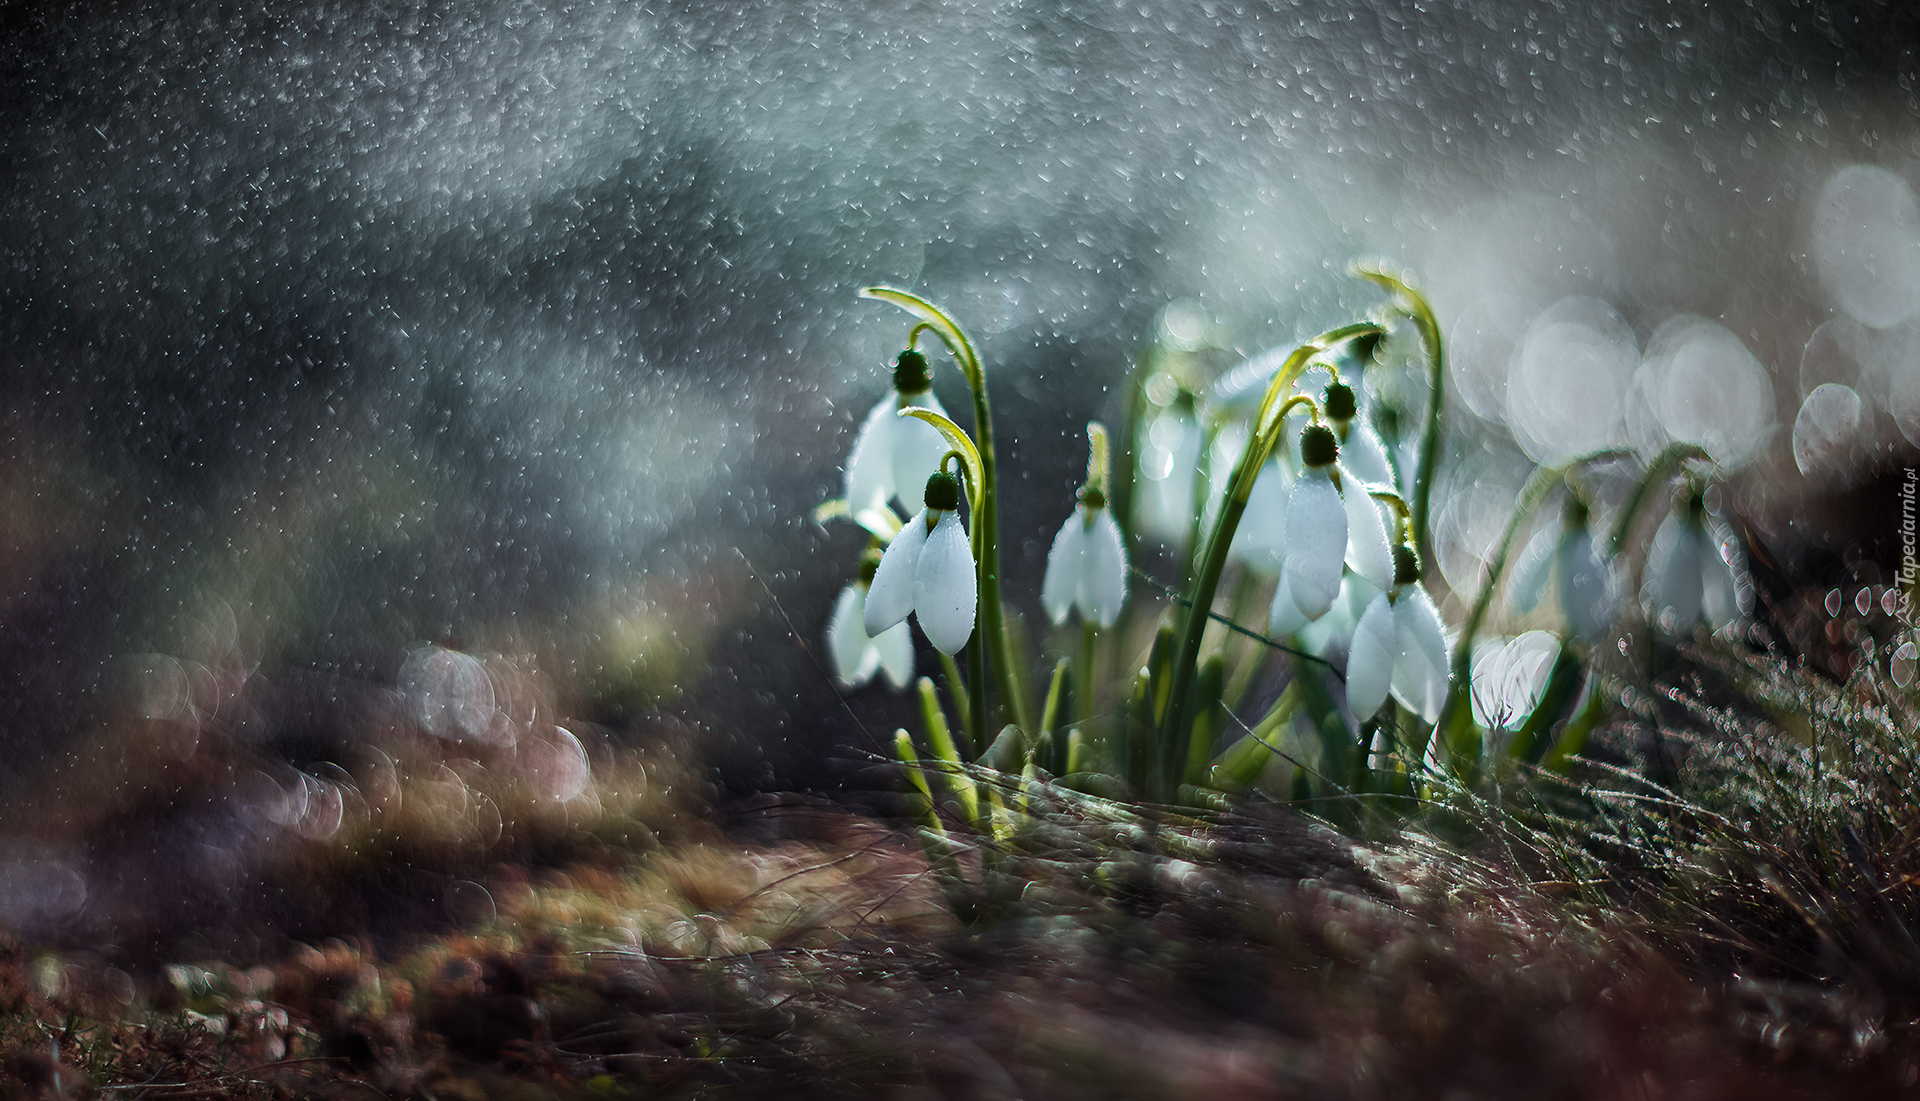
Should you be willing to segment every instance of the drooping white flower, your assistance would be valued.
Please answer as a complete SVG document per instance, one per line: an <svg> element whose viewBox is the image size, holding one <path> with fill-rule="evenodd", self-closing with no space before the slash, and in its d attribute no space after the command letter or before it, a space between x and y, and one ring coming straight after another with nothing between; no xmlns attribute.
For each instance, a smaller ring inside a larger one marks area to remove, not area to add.
<svg viewBox="0 0 1920 1101"><path fill-rule="evenodd" d="M1339 443L1340 465L1366 483L1386 487L1395 487L1397 483L1385 444L1359 409L1355 394L1351 387L1341 383L1332 383L1325 389L1324 410Z"/></svg>
<svg viewBox="0 0 1920 1101"><path fill-rule="evenodd" d="M1621 599L1615 572L1596 548L1589 528L1589 508L1577 495L1569 495L1559 526L1544 529L1529 542L1517 564L1514 584L1509 591L1509 603L1522 614L1536 605L1550 575L1556 579L1556 594L1573 636L1590 643L1600 641L1612 631L1618 617Z"/></svg>
<svg viewBox="0 0 1920 1101"><path fill-rule="evenodd" d="M901 353L894 375L894 391L877 403L863 423L847 462L845 488L849 512L857 516L864 510L885 507L898 496L909 505L915 492L937 471L949 447L936 428L917 418L898 416L900 408L918 407L946 413L931 389L927 361L921 353L911 350Z"/></svg>
<svg viewBox="0 0 1920 1101"><path fill-rule="evenodd" d="M942 653L953 654L964 646L973 633L977 602L977 578L966 531L958 516L959 482L955 476L939 471L926 482L925 507L910 520L884 552L868 593L862 620L869 636L877 636L914 614L930 642Z"/></svg>
<svg viewBox="0 0 1920 1101"><path fill-rule="evenodd" d="M1418 563L1410 547L1395 547L1396 569L1393 588L1372 600L1353 631L1346 677L1348 703L1356 720L1365 721L1377 713L1389 694L1428 723L1436 721L1445 698L1449 664L1444 626L1434 605L1418 582Z"/></svg>
<svg viewBox="0 0 1920 1101"><path fill-rule="evenodd" d="M1359 479L1337 468L1338 447L1332 430L1322 425L1309 425L1301 437L1302 472L1294 484L1287 509L1286 542L1283 567L1270 616L1270 630L1277 635L1290 634L1328 612L1340 590L1343 565L1353 565L1354 571L1383 589L1392 583L1393 563L1379 511Z"/></svg>
<svg viewBox="0 0 1920 1101"><path fill-rule="evenodd" d="M877 671L883 671L887 680L897 690L906 688L912 681L914 669L912 640L904 623L896 624L876 636L866 633L864 619L869 587L880 558L877 553L869 552L870 557L862 559L862 576L849 583L840 593L828 625L827 641L837 680L846 688L857 688L866 684Z"/></svg>
<svg viewBox="0 0 1920 1101"><path fill-rule="evenodd" d="M1085 501L1064 521L1050 549L1042 590L1042 605L1056 625L1063 624L1076 609L1083 621L1097 623L1102 629L1114 625L1127 598L1127 557L1122 534L1110 511L1100 504Z"/></svg>
<svg viewBox="0 0 1920 1101"><path fill-rule="evenodd" d="M1195 414L1192 394L1181 390L1167 409L1141 426L1138 452L1135 514L1140 530L1174 543L1182 543L1189 537L1195 518L1195 488L1202 448L1202 432Z"/></svg>
<svg viewBox="0 0 1920 1101"><path fill-rule="evenodd" d="M1388 331L1373 348L1372 359L1378 370L1367 371L1366 383L1378 404L1404 418L1420 416L1428 399L1428 381L1421 369L1428 361L1428 353L1418 324L1408 315L1397 314L1385 321Z"/></svg>
<svg viewBox="0 0 1920 1101"><path fill-rule="evenodd" d="M1268 577L1280 572L1284 564L1286 518L1291 497L1293 479L1278 461L1268 461L1256 478L1229 551L1230 558L1241 562Z"/></svg>
<svg viewBox="0 0 1920 1101"><path fill-rule="evenodd" d="M1711 529L1702 494L1693 493L1682 508L1664 519L1649 554L1647 581L1642 593L1651 616L1665 628L1685 632L1703 619L1716 630L1736 621L1746 610L1746 598L1729 560L1734 550L1730 536L1717 538Z"/></svg>

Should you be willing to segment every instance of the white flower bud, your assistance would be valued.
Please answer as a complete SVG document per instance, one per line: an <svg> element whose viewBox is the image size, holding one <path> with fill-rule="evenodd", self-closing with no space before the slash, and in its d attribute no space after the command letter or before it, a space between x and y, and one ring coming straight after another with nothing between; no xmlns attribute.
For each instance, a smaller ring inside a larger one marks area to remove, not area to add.
<svg viewBox="0 0 1920 1101"><path fill-rule="evenodd" d="M949 446L936 428L917 417L899 417L900 408L918 407L946 413L931 389L912 393L892 392L874 407L859 431L846 468L845 494L850 512L856 515L865 509L885 507L897 497L911 508L929 477L938 470Z"/></svg>

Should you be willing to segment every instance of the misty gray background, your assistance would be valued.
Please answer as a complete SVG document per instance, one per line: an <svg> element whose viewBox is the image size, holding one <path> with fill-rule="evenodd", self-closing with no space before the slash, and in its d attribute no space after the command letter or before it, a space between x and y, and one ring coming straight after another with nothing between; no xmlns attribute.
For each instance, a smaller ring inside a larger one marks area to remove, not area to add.
<svg viewBox="0 0 1920 1101"><path fill-rule="evenodd" d="M1044 553L1082 471L1085 419L1118 415L1117 387L1171 300L1194 302L1240 355L1355 318L1378 299L1344 272L1354 256L1380 257L1413 270L1459 335L1460 368L1484 415L1462 415L1456 479L1510 503L1526 450L1490 399L1530 318L1569 295L1607 304L1638 359L1668 320L1695 314L1731 332L1771 377L1744 503L1780 516L1814 486L1788 453L1811 334L1840 311L1810 249L1821 189L1850 164L1920 182L1914 15L1901 4L1483 2L770 4L454 3L125 4L82 14L26 5L0 6L0 516L0 785L116 712L146 654L246 669L268 686L250 735L293 758L324 756L352 732L355 693L387 689L415 643L531 653L607 726L641 737L666 714L699 723L732 785L843 783L904 714L905 701L873 688L841 706L787 627L814 646L864 537L811 523L905 334L904 315L853 296L870 281L908 286L945 304L973 330L989 363L1002 439L1009 595L1033 616ZM1855 450L1827 474L1858 482L1908 446L1864 383ZM1839 553L1832 533L1780 524L1780 544ZM937 367L948 406L964 407L957 375ZM1466 545L1487 519L1455 519Z"/></svg>

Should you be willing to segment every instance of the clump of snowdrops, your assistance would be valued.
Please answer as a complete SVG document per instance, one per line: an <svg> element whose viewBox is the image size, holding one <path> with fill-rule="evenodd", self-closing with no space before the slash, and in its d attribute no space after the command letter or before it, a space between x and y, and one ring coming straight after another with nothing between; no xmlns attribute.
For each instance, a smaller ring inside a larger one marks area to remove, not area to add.
<svg viewBox="0 0 1920 1101"><path fill-rule="evenodd" d="M829 623L829 647L841 684L856 689L876 676L919 693L921 727L894 735L935 862L959 907L967 890L948 835L956 820L978 840L989 872L994 848L1014 837L1036 802L1071 795L1145 813L1202 815L1254 786L1339 824L1404 820L1446 792L1521 768L1566 771L1615 697L1594 666L1632 587L1624 552L1640 516L1665 495L1678 501L1641 566L1640 610L1671 633L1731 624L1752 596L1739 575L1737 545L1702 504L1714 470L1705 451L1680 443L1649 459L1609 450L1536 470L1488 559L1478 593L1447 593L1432 570L1434 490L1446 423L1443 341L1431 306L1405 280L1381 270L1355 269L1386 294L1374 316L1253 358L1209 383L1160 363L1135 371L1118 433L1089 423L1087 475L1056 534L1040 592L1057 656L1050 669L1028 661L1034 648L1002 596L998 471L986 366L961 326L938 306L906 291L871 286L860 293L912 315L888 393L864 422L846 466L845 496L821 506L820 518L848 517L870 533L869 547ZM1550 585L1565 625L1525 714L1475 705L1475 647L1518 540L1536 511L1558 496L1562 513L1521 550L1508 598L1516 611L1538 603ZM1149 577L1131 564L1142 527L1175 546L1180 578L1164 602L1136 592ZM1589 472L1629 470L1633 487L1604 539L1590 532ZM972 403L965 429L933 397L929 334L964 377ZM913 621L939 656L940 678L913 677ZM1276 655L1288 665L1284 686L1263 708L1247 706ZM1465 613L1449 627L1433 597L1438 590ZM1152 632L1127 629L1141 616L1157 616Z"/></svg>

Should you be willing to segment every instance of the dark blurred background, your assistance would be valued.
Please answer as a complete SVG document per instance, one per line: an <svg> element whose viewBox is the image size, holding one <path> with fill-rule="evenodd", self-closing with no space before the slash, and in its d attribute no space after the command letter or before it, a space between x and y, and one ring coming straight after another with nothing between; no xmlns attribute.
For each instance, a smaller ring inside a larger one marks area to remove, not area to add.
<svg viewBox="0 0 1920 1101"><path fill-rule="evenodd" d="M1032 616L1047 544L1082 473L1085 420L1117 417L1119 383L1166 326L1166 307L1215 345L1211 368L1364 313L1377 297L1344 273L1352 257L1381 257L1415 271L1453 332L1458 418L1441 534L1448 577L1470 576L1531 460L1594 443L1708 440L1736 472L1731 501L1782 571L1815 575L1891 554L1898 472L1920 438L1920 222L1915 10L1901 3L1137 2L651 4L451 2L0 4L0 801L22 790L118 708L168 707L169 678L222 669L256 682L245 736L296 763L345 755L367 706L408 690L404 666L420 645L535 656L574 714L634 740L667 719L690 724L727 790L860 784L861 762L907 714L906 699L873 687L840 702L811 657L864 536L812 522L905 334L904 314L854 299L859 285L889 281L937 299L971 327L991 368L1003 444L1008 595ZM937 368L948 407L965 408L957 374Z"/></svg>

